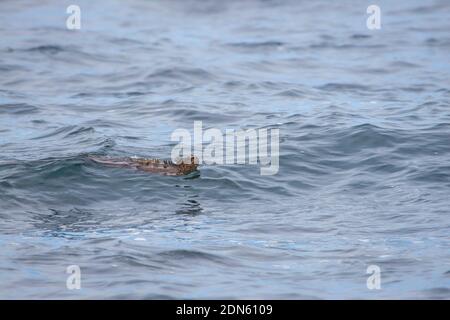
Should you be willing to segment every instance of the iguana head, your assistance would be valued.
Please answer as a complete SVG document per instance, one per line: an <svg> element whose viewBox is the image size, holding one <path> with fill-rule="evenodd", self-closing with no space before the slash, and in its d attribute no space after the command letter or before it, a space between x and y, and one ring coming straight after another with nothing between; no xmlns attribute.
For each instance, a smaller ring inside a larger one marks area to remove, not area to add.
<svg viewBox="0 0 450 320"><path fill-rule="evenodd" d="M196 170L199 164L199 160L196 156L192 155L187 157L178 159L175 163L179 168L179 173L182 174L187 174Z"/></svg>

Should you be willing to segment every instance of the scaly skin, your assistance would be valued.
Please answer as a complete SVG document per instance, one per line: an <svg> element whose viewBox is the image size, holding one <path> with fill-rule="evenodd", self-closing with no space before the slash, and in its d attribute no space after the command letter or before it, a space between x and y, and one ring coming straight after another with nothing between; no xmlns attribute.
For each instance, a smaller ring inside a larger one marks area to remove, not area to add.
<svg viewBox="0 0 450 320"><path fill-rule="evenodd" d="M153 173L159 173L165 175L186 175L192 172L197 170L198 166L198 159L193 156L180 160L174 163L172 161L156 159L134 158L123 158L117 159L106 157L102 157L90 156L89 159L97 163L111 166L122 167L126 167Z"/></svg>

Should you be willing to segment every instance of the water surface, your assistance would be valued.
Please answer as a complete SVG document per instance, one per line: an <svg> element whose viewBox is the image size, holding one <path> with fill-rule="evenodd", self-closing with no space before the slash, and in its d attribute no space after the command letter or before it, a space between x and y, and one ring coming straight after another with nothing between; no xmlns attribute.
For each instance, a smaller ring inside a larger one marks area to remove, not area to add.
<svg viewBox="0 0 450 320"><path fill-rule="evenodd" d="M309 298L450 298L449 209L450 174L449 1L381 1L382 30L367 30L366 23L368 1L108 1L75 1L81 7L81 30L71 31L65 28L66 7L74 1L1 1L0 12L0 298L64 299L109 298L267 298L286 299ZM177 128L193 129L193 120L202 120L205 128L280 128L280 169L277 175L261 176L257 165L201 166L200 174L190 178L158 176L121 168L110 168L86 162L86 155L169 157L173 146L169 136ZM82 273L82 290L66 289L67 266L79 265ZM381 290L368 290L366 268L372 264L381 267Z"/></svg>

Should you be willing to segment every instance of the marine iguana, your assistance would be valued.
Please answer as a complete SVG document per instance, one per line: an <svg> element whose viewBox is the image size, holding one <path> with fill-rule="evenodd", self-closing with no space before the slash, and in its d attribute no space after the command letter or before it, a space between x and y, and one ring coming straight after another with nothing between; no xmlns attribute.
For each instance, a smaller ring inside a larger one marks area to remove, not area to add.
<svg viewBox="0 0 450 320"><path fill-rule="evenodd" d="M183 159L180 159L175 162L169 160L138 158L134 158L130 157L126 158L114 158L106 157L88 156L89 159L97 163L111 166L133 168L135 169L153 173L159 173L163 175L169 175L173 176L186 175L197 170L198 164L198 158L192 155Z"/></svg>

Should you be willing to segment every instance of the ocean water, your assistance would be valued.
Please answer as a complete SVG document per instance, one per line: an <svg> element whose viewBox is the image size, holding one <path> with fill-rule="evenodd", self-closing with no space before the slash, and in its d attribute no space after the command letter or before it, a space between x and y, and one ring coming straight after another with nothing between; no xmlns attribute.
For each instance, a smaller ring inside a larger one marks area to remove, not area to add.
<svg viewBox="0 0 450 320"><path fill-rule="evenodd" d="M381 9L381 30L369 30L366 25L368 1L105 1L7 1L0 1L0 298L9 299L147 299L208 298L315 299L450 298L450 1L376 1ZM278 174L264 177L256 165L202 165L198 174L186 177L159 176L123 168L110 168L87 161L89 153L115 157L139 156L169 158L172 148L171 133L180 127L192 131L194 120L202 120L204 128L233 129L279 128L280 132L280 166ZM66 29L66 7L73 3L81 7L81 30ZM80 266L81 289L67 289L68 266ZM368 290L368 266L378 266L381 289Z"/></svg>

